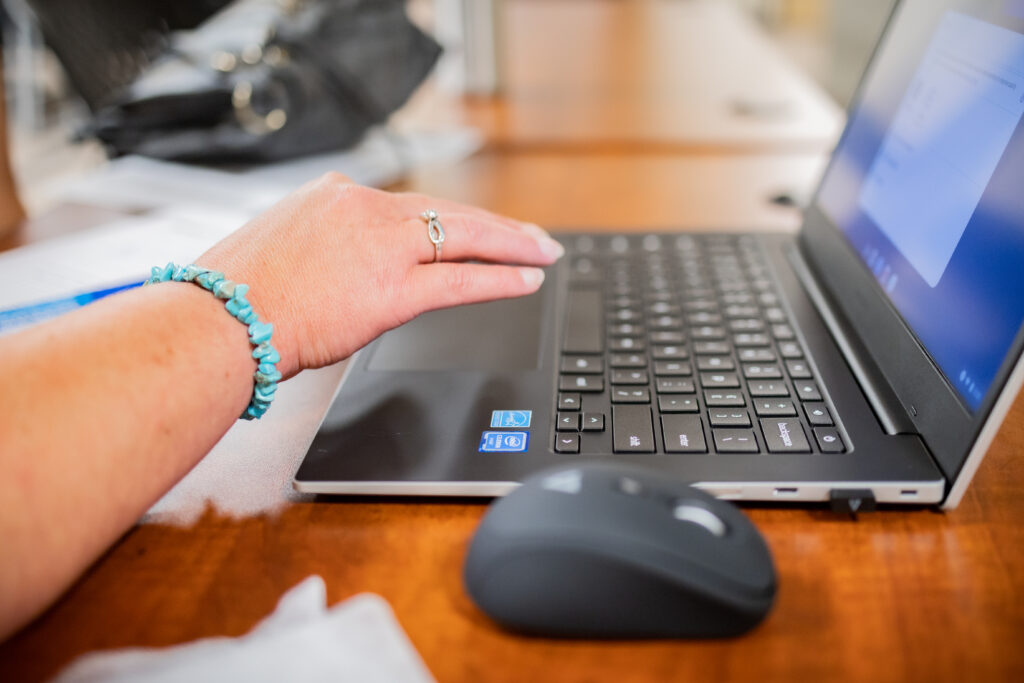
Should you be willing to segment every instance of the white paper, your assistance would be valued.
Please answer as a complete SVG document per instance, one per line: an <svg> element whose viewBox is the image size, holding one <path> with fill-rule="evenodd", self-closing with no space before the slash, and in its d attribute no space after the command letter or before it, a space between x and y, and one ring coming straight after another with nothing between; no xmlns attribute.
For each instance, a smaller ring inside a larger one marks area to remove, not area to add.
<svg viewBox="0 0 1024 683"><path fill-rule="evenodd" d="M396 180L413 169L433 164L449 163L466 158L480 148L483 138L478 131L468 128L457 128L441 131L400 134L379 127L369 132L354 149L230 170L130 156L119 158L90 174L62 185L51 192L56 200L127 209L151 209L189 204L240 210L256 213L266 209L294 190L329 171L341 172L361 184L380 187Z"/></svg>
<svg viewBox="0 0 1024 683"><path fill-rule="evenodd" d="M298 584L282 597L273 613L247 634L238 638L210 638L168 648L136 648L88 654L76 660L56 678L56 683L87 683L131 681L165 682L242 681L257 683L265 681L392 683L397 681L416 683L433 681L432 677L384 599L374 594L359 594L330 609L326 609L326 588L320 576L312 576Z"/></svg>

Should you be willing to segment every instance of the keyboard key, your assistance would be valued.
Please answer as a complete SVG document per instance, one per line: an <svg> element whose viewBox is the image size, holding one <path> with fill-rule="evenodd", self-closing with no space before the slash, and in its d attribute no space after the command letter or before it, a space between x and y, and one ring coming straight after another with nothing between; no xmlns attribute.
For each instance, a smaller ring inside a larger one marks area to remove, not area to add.
<svg viewBox="0 0 1024 683"><path fill-rule="evenodd" d="M751 397L765 397L788 396L789 392L784 382L780 381L750 381L747 386Z"/></svg>
<svg viewBox="0 0 1024 683"><path fill-rule="evenodd" d="M810 446L799 421L791 419L773 418L761 418L760 423L767 447L770 452L810 452Z"/></svg>
<svg viewBox="0 0 1024 683"><path fill-rule="evenodd" d="M733 359L729 356L699 356L697 359L698 369L702 371L723 371L732 370L736 367Z"/></svg>
<svg viewBox="0 0 1024 683"><path fill-rule="evenodd" d="M605 416L601 413L583 413L582 418L582 431L586 432L597 431L604 431L605 427Z"/></svg>
<svg viewBox="0 0 1024 683"><path fill-rule="evenodd" d="M653 347L652 352L653 357L658 360L683 360L689 358L689 353L686 347L675 345L659 345Z"/></svg>
<svg viewBox="0 0 1024 683"><path fill-rule="evenodd" d="M555 451L558 453L579 453L580 449L580 438L579 434L557 434L555 441Z"/></svg>
<svg viewBox="0 0 1024 683"><path fill-rule="evenodd" d="M720 341L699 341L694 343L694 352L699 355L728 355L732 349L728 342Z"/></svg>
<svg viewBox="0 0 1024 683"><path fill-rule="evenodd" d="M759 332L763 331L765 327L765 323L761 320L757 318L738 318L729 321L729 329L733 332Z"/></svg>
<svg viewBox="0 0 1024 683"><path fill-rule="evenodd" d="M772 326L772 335L778 340L790 340L796 338L792 328L787 324L776 324Z"/></svg>
<svg viewBox="0 0 1024 683"><path fill-rule="evenodd" d="M782 378L782 372L780 367L775 364L745 364L743 367L743 374L746 379L778 379Z"/></svg>
<svg viewBox="0 0 1024 683"><path fill-rule="evenodd" d="M649 381L648 373L644 370L613 369L611 373L611 384L616 385L647 385Z"/></svg>
<svg viewBox="0 0 1024 683"><path fill-rule="evenodd" d="M719 325L722 321L722 317L719 313L708 310L703 310L690 313L686 316L687 322L690 326L711 325Z"/></svg>
<svg viewBox="0 0 1024 683"><path fill-rule="evenodd" d="M680 307L662 299L661 301L655 301L648 306L649 313L653 315L671 315L678 316L681 312Z"/></svg>
<svg viewBox="0 0 1024 683"><path fill-rule="evenodd" d="M701 326L690 329L690 336L695 340L720 340L725 338L725 329L718 326Z"/></svg>
<svg viewBox="0 0 1024 683"><path fill-rule="evenodd" d="M712 427L750 427L751 423L749 415L746 411L711 409L709 412L709 419Z"/></svg>
<svg viewBox="0 0 1024 683"><path fill-rule="evenodd" d="M741 362L757 362L762 363L775 361L776 357L775 352L768 348L743 348L738 351L739 358Z"/></svg>
<svg viewBox="0 0 1024 683"><path fill-rule="evenodd" d="M685 337L683 333L678 331L663 331L655 331L650 334L650 342L653 344L676 345L684 343Z"/></svg>
<svg viewBox="0 0 1024 683"><path fill-rule="evenodd" d="M676 330L681 328L682 324L682 319L677 316L672 316L664 315L651 318L648 323L651 328L657 330Z"/></svg>
<svg viewBox="0 0 1024 683"><path fill-rule="evenodd" d="M567 352L588 353L600 353L603 349L603 342L601 312L601 294L598 290L584 289L572 289L569 294L568 300L565 336L563 346L563 350Z"/></svg>
<svg viewBox="0 0 1024 683"><path fill-rule="evenodd" d="M767 334L761 333L739 333L733 335L733 343L738 347L763 347L770 345L770 340Z"/></svg>
<svg viewBox="0 0 1024 683"><path fill-rule="evenodd" d="M793 382L795 392L802 401L820 401L822 397L815 382L808 380L796 380Z"/></svg>
<svg viewBox="0 0 1024 683"><path fill-rule="evenodd" d="M579 431L580 427L580 413L576 412L561 412L557 414L556 423L556 430L561 432L566 431L572 432Z"/></svg>
<svg viewBox="0 0 1024 683"><path fill-rule="evenodd" d="M655 376L688 376L692 375L692 367L688 362L672 361L655 361L654 366L654 372Z"/></svg>
<svg viewBox="0 0 1024 683"><path fill-rule="evenodd" d="M841 453L845 451L845 446L839 433L834 427L815 427L813 431L819 448L824 453Z"/></svg>
<svg viewBox="0 0 1024 683"><path fill-rule="evenodd" d="M663 377L658 377L656 380L656 389L659 394L676 394L695 393L696 389L694 382L690 379Z"/></svg>
<svg viewBox="0 0 1024 683"><path fill-rule="evenodd" d="M702 386L707 389L716 388L737 388L740 386L739 379L736 373L732 372L713 373L703 372L700 376Z"/></svg>
<svg viewBox="0 0 1024 683"><path fill-rule="evenodd" d="M573 410L580 410L581 406L581 395L577 393L560 393L558 400L558 411Z"/></svg>
<svg viewBox="0 0 1024 683"><path fill-rule="evenodd" d="M658 408L663 413L695 413L699 411L699 405L697 400L694 396L672 395L660 395L658 398Z"/></svg>
<svg viewBox="0 0 1024 683"><path fill-rule="evenodd" d="M604 390L604 379L602 376L584 375L561 375L559 381L559 390L564 391L587 392L600 392Z"/></svg>
<svg viewBox="0 0 1024 683"><path fill-rule="evenodd" d="M756 306L746 305L731 305L725 307L724 312L727 318L751 318L756 316L759 314L759 310Z"/></svg>
<svg viewBox="0 0 1024 683"><path fill-rule="evenodd" d="M809 365L803 360L787 360L786 365L787 371L792 379L812 379L812 374Z"/></svg>
<svg viewBox="0 0 1024 683"><path fill-rule="evenodd" d="M742 393L734 391L705 391L704 396L707 407L741 407L745 406L745 399Z"/></svg>
<svg viewBox="0 0 1024 683"><path fill-rule="evenodd" d="M612 368L642 368L647 366L647 360L645 355L639 354L611 354L610 359L610 364Z"/></svg>
<svg viewBox="0 0 1024 683"><path fill-rule="evenodd" d="M609 324L608 331L609 336L636 336L643 335L646 329L641 325L631 323Z"/></svg>
<svg viewBox="0 0 1024 683"><path fill-rule="evenodd" d="M798 343L794 341L785 341L778 344L779 352L783 358L791 359L802 358L803 354L802 349Z"/></svg>
<svg viewBox="0 0 1024 683"><path fill-rule="evenodd" d="M757 453L759 449L753 431L749 429L712 429L713 439L717 453Z"/></svg>
<svg viewBox="0 0 1024 683"><path fill-rule="evenodd" d="M700 417L693 415L662 415L661 420L665 451L671 453L705 453L707 448Z"/></svg>
<svg viewBox="0 0 1024 683"><path fill-rule="evenodd" d="M648 387L618 387L612 389L611 394L612 403L650 403L650 395Z"/></svg>
<svg viewBox="0 0 1024 683"><path fill-rule="evenodd" d="M652 416L649 408L645 406L629 406L617 405L612 407L613 451L617 453L651 453L655 451Z"/></svg>
<svg viewBox="0 0 1024 683"><path fill-rule="evenodd" d="M824 403L806 403L804 406L808 420L812 426L831 426L834 424L828 408Z"/></svg>
<svg viewBox="0 0 1024 683"><path fill-rule="evenodd" d="M573 356L564 356L561 361L561 372L566 373L589 374L603 374L604 366L603 358L596 356Z"/></svg>
<svg viewBox="0 0 1024 683"><path fill-rule="evenodd" d="M609 343L609 349L614 352L633 351L642 351L646 346L642 337L620 337L618 338L612 338Z"/></svg>
<svg viewBox="0 0 1024 683"><path fill-rule="evenodd" d="M789 399L771 398L769 399L758 399L753 401L754 409L758 416L765 417L792 416L797 416L797 410L793 401Z"/></svg>
<svg viewBox="0 0 1024 683"><path fill-rule="evenodd" d="M626 322L637 322L641 320L642 316L639 310L632 308L621 308L613 310L610 314L611 321L612 320L619 323Z"/></svg>

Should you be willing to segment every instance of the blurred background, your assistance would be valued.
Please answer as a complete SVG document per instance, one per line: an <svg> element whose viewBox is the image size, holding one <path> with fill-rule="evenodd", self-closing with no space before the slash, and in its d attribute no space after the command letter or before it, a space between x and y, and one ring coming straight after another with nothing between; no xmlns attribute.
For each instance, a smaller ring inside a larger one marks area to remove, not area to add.
<svg viewBox="0 0 1024 683"><path fill-rule="evenodd" d="M25 0L1 0L6 15L3 28L3 66L6 88L8 136L12 166L30 216L47 208L46 185L105 163L106 156L96 141L76 140L76 133L89 118L89 103L95 104L104 91L138 67L139 57L160 52L166 31L191 26L229 0L135 0L31 0L36 13ZM795 66L815 80L840 107L845 107L895 0L717 0L734 4L769 36ZM541 0L408 0L410 16L447 47L433 80L441 79L448 88L480 93L501 86L501 64L498 55L504 3L545 2ZM108 48L101 55L90 51L78 36L98 31L106 35ZM58 38L61 45L48 45L44 35ZM573 0L580 3L610 0ZM660 0L683 3L690 0ZM641 0L613 0L625 3Z"/></svg>

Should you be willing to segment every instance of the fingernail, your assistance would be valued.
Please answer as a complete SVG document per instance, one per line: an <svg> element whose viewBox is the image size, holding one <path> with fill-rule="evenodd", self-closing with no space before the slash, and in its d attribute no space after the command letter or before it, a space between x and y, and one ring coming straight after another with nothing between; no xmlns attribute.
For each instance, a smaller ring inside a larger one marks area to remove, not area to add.
<svg viewBox="0 0 1024 683"><path fill-rule="evenodd" d="M543 270L538 268L523 267L519 269L521 275L525 284L534 289L539 288L545 279L545 274Z"/></svg>
<svg viewBox="0 0 1024 683"><path fill-rule="evenodd" d="M538 225L531 223L522 223L522 231L537 238L550 238L549 233Z"/></svg>
<svg viewBox="0 0 1024 683"><path fill-rule="evenodd" d="M559 259L564 255L565 251L564 247L559 242L549 237L538 239L539 246L544 255L555 260Z"/></svg>

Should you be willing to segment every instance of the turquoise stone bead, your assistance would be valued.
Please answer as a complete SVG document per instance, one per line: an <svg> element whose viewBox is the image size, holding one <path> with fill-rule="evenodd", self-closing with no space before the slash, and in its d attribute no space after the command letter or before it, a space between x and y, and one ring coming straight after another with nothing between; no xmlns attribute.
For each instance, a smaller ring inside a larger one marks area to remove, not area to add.
<svg viewBox="0 0 1024 683"><path fill-rule="evenodd" d="M263 358L270 354L274 349L269 343L265 342L255 346L252 352L252 357L258 360Z"/></svg>
<svg viewBox="0 0 1024 683"><path fill-rule="evenodd" d="M274 349L272 347L270 353L265 356L260 360L265 363L271 363L275 364L279 362L281 358L280 354Z"/></svg>
<svg viewBox="0 0 1024 683"><path fill-rule="evenodd" d="M220 280L214 284L211 291L217 298L224 299L233 299L237 285L229 280Z"/></svg>
<svg viewBox="0 0 1024 683"><path fill-rule="evenodd" d="M270 375L274 373L276 369L274 364L269 362L263 361L258 366L258 371L266 375Z"/></svg>
<svg viewBox="0 0 1024 683"><path fill-rule="evenodd" d="M246 305L239 309L235 317L240 321L249 326L252 323L245 323L245 319L250 316L255 315L251 307Z"/></svg>
<svg viewBox="0 0 1024 683"><path fill-rule="evenodd" d="M257 322L249 325L250 343L257 344L270 340L272 336L273 326L271 323L265 323Z"/></svg>
<svg viewBox="0 0 1024 683"><path fill-rule="evenodd" d="M254 390L253 395L256 400L263 401L269 403L273 398L277 389L277 384L272 385L262 386L257 385Z"/></svg>
<svg viewBox="0 0 1024 683"><path fill-rule="evenodd" d="M246 295L249 290L249 286L245 284L236 284L233 297L237 299L242 299Z"/></svg>
<svg viewBox="0 0 1024 683"><path fill-rule="evenodd" d="M239 312L244 306L243 302L233 299L229 299L225 304L225 308L232 316L237 317Z"/></svg>
<svg viewBox="0 0 1024 683"><path fill-rule="evenodd" d="M254 323L258 321L258 317L256 313L249 309L249 314L243 317L240 317L240 321L244 324L249 325Z"/></svg>
<svg viewBox="0 0 1024 683"><path fill-rule="evenodd" d="M269 373L259 372L255 373L254 378L257 384L264 385L278 382L282 377L281 373L275 369L273 372Z"/></svg>
<svg viewBox="0 0 1024 683"><path fill-rule="evenodd" d="M184 281L193 282L198 275L204 272L206 270L195 265L190 265L185 267Z"/></svg>

